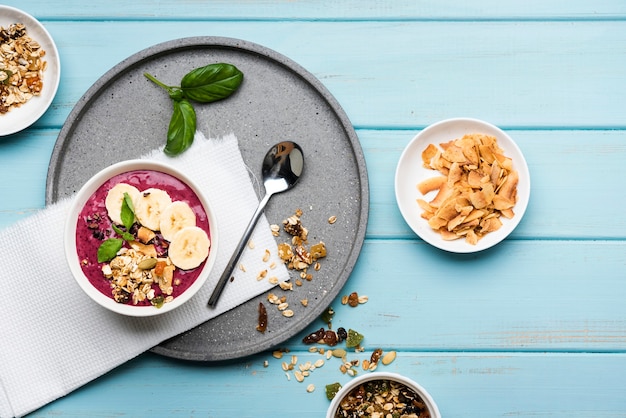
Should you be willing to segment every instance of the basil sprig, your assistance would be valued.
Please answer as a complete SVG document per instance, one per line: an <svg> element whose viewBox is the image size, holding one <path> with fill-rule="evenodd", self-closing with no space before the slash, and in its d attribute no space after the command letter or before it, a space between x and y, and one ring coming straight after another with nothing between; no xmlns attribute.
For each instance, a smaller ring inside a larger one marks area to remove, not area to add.
<svg viewBox="0 0 626 418"><path fill-rule="evenodd" d="M217 63L194 69L183 77L179 86L170 86L163 83L148 73L143 73L145 77L166 90L173 103L173 113L168 127L167 142L164 151L167 155L176 156L183 152L192 144L196 129L196 113L191 101L203 103L209 103L227 98L237 90L243 81L243 73L232 64L222 63Z"/></svg>
<svg viewBox="0 0 626 418"><path fill-rule="evenodd" d="M125 192L122 203L120 216L126 231L122 230L112 223L112 227L115 232L123 238L110 238L101 243L97 251L97 258L99 263L112 260L117 254L122 247L124 241L131 241L136 238L129 232L135 221L134 207L130 195Z"/></svg>

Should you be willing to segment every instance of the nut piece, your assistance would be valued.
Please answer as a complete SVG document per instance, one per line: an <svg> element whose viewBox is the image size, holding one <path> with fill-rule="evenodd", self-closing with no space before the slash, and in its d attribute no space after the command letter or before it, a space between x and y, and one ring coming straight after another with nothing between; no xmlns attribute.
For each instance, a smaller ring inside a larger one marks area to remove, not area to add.
<svg viewBox="0 0 626 418"><path fill-rule="evenodd" d="M388 365L395 360L396 356L396 351L389 351L382 357L381 361L383 365Z"/></svg>

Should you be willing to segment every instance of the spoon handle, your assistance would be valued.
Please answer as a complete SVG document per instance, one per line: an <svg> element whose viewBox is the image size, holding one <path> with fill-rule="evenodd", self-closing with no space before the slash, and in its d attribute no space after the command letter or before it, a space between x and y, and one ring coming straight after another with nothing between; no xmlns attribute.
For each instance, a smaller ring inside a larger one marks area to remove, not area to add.
<svg viewBox="0 0 626 418"><path fill-rule="evenodd" d="M209 299L208 304L209 307L215 307L219 298L224 290L225 286L230 279L233 271L248 241L254 230L255 226L272 194L267 192L264 197L260 202L233 254Z"/></svg>

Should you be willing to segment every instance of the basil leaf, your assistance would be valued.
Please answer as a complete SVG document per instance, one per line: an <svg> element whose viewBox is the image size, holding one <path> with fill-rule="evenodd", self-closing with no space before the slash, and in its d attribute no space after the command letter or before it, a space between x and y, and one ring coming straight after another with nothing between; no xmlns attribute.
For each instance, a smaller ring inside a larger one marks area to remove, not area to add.
<svg viewBox="0 0 626 418"><path fill-rule="evenodd" d="M209 65L195 69L185 75L181 81L181 88L187 98L198 102L207 103L223 99L229 96L237 90L243 80L243 73L232 64L220 63Z"/></svg>
<svg viewBox="0 0 626 418"><path fill-rule="evenodd" d="M164 151L167 155L175 156L185 151L192 144L196 129L196 114L194 108L188 100L184 99L179 101L173 101L174 109L170 122L167 135L167 142Z"/></svg>
<svg viewBox="0 0 626 418"><path fill-rule="evenodd" d="M118 251L122 248L123 243L122 239L113 238L109 238L102 243L99 247L97 251L97 258L99 263L109 261L113 259L116 255Z"/></svg>
<svg viewBox="0 0 626 418"><path fill-rule="evenodd" d="M133 225L135 220L134 210L134 206L131 198L129 194L125 191L123 202L122 200L121 213L120 218L127 231L129 231Z"/></svg>
<svg viewBox="0 0 626 418"><path fill-rule="evenodd" d="M119 235L121 236L123 240L127 241L131 241L135 240L135 238L131 233L124 231L120 229L115 225L112 225L113 230Z"/></svg>

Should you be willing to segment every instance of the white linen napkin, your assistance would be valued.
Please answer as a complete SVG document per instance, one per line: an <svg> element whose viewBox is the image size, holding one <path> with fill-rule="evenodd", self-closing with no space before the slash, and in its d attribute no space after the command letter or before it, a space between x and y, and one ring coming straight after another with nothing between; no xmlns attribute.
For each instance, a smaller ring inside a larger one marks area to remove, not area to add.
<svg viewBox="0 0 626 418"><path fill-rule="evenodd" d="M228 283L216 308L207 307L207 300L259 202L234 135L219 139L206 139L198 132L191 149L176 158L169 158L159 149L142 158L166 161L192 178L205 193L216 214L219 232L218 255L214 268L204 287L186 304L168 313L146 318L127 317L109 311L92 301L78 286L71 274L64 255L63 232L71 198L48 207L0 232L0 417L22 416L66 394L129 360L165 340L235 307L272 287L267 280L257 282L256 275L268 264L262 261L266 248L276 257L277 246L264 216L260 221L252 238L255 244L254 249L246 248L241 260L248 273L235 269L235 281ZM285 266L278 260L272 274L282 281L290 279Z"/></svg>

